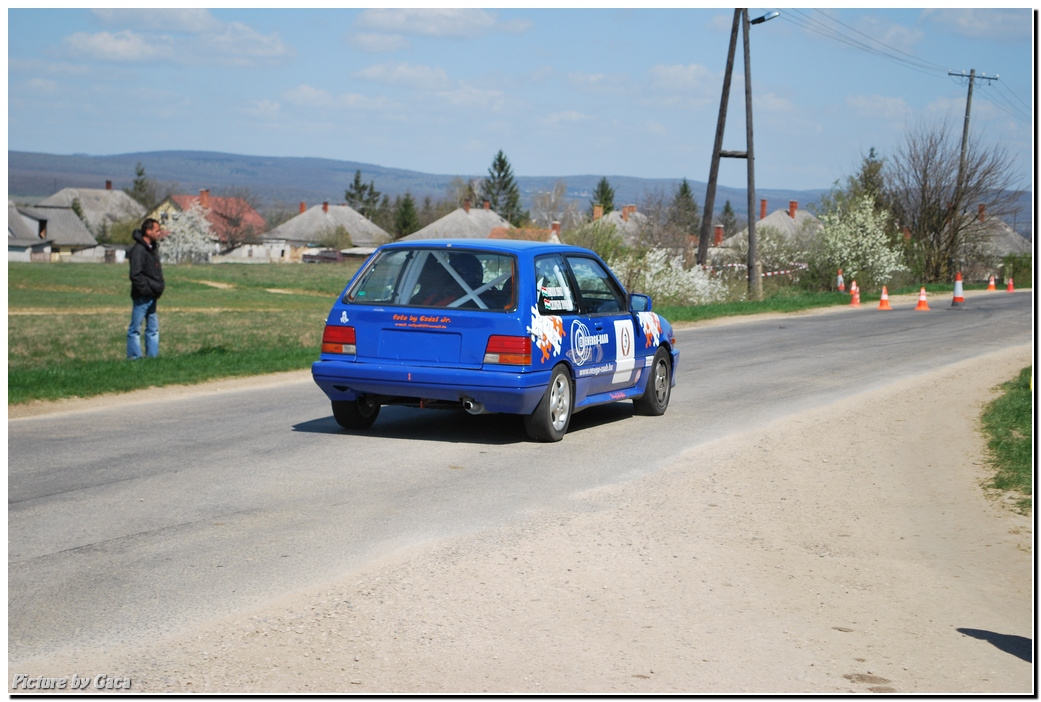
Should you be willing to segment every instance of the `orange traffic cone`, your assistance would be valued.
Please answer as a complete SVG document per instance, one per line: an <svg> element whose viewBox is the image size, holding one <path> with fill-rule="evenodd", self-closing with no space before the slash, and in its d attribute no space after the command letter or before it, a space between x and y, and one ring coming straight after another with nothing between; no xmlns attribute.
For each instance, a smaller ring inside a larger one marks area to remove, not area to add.
<svg viewBox="0 0 1041 702"><path fill-rule="evenodd" d="M850 293L851 291L851 300L850 307L860 307L860 294L855 279L851 283Z"/></svg>
<svg viewBox="0 0 1041 702"><path fill-rule="evenodd" d="M991 275L989 279L989 281L987 289L989 291L996 291L996 289L995 280L993 275Z"/></svg>
<svg viewBox="0 0 1041 702"><path fill-rule="evenodd" d="M892 310L889 300L887 288L885 285L883 288L880 303L878 309L881 310Z"/></svg>
<svg viewBox="0 0 1041 702"><path fill-rule="evenodd" d="M845 287L842 270L840 267L837 274L837 290L840 292L845 292L846 288Z"/></svg>
<svg viewBox="0 0 1041 702"><path fill-rule="evenodd" d="M921 288L917 306L916 306L915 310L929 311L930 309L927 302L926 291L924 286Z"/></svg>
<svg viewBox="0 0 1041 702"><path fill-rule="evenodd" d="M1008 293L1012 293L1015 292L1013 283L1013 279L1014 278L1010 277L1008 282L1007 291Z"/></svg>
<svg viewBox="0 0 1041 702"><path fill-rule="evenodd" d="M961 272L957 272L954 284L954 289L952 307L961 305L965 300L963 290L963 281Z"/></svg>

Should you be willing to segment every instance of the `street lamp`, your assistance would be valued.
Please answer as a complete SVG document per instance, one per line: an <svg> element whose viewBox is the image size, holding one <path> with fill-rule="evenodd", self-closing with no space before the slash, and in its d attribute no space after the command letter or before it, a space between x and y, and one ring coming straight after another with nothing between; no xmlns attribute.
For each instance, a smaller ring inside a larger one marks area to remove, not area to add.
<svg viewBox="0 0 1041 702"><path fill-rule="evenodd" d="M761 295L761 280L757 263L757 243L754 218L755 202L754 179L754 161L749 31L750 25L763 23L780 15L775 11L749 21L747 8L735 9L714 146L711 163L697 257L698 264L706 265L709 235L711 226L720 157L746 158L747 164L748 220L749 241L748 256L748 284L749 294L752 299L758 299ZM722 143L737 37L739 21L742 25L745 74L746 140L746 152L722 151Z"/></svg>

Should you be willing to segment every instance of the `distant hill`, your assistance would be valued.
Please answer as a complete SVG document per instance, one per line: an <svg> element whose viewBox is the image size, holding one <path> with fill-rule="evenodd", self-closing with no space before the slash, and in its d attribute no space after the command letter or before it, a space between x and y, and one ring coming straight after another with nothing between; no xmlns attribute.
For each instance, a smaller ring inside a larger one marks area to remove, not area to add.
<svg viewBox="0 0 1041 702"><path fill-rule="evenodd" d="M206 187L215 193L228 188L246 188L259 199L261 207L294 206L300 203L342 202L356 171L361 170L365 182L373 181L377 190L393 198L409 191L418 202L429 195L434 201L444 197L453 178L483 177L488 174L429 174L356 162L317 158L269 157L194 151L159 151L104 156L51 154L9 151L9 199L31 202L46 197L66 187L102 188L111 180L115 189L130 188L138 162L144 165L148 177L161 183L176 183L180 192L194 193ZM533 194L551 190L559 179L566 183L568 197L586 207L600 178L606 176L615 192L615 205L642 203L648 193L660 190L670 197L680 179L646 179L608 174L545 176L516 176L525 208L530 208ZM757 189L757 200L767 198L769 211L788 207L789 201L796 200L802 208L818 200L826 190L809 191ZM715 208L717 214L728 199L739 217L747 217L746 190L717 185ZM697 204L703 208L706 183L689 180Z"/></svg>

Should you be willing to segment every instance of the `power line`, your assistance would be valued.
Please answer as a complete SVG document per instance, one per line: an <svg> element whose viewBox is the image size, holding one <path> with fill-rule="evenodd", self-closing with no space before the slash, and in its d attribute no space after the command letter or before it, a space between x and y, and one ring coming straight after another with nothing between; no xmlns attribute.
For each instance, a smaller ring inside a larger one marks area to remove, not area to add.
<svg viewBox="0 0 1041 702"><path fill-rule="evenodd" d="M826 13L815 9L808 12L797 9L785 9L780 15L781 19L809 32L890 61L908 69L929 75L939 75L950 74L947 68L926 59L922 59L868 35L846 24ZM997 83L999 95L990 90L981 96L998 109L1015 119L1029 123L1032 119L1031 107L1022 99L1003 84Z"/></svg>

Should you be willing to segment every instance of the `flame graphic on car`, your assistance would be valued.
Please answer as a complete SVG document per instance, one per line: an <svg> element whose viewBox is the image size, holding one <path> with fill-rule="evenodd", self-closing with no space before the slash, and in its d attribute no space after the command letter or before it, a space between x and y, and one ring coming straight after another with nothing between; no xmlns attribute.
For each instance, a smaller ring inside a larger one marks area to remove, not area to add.
<svg viewBox="0 0 1041 702"><path fill-rule="evenodd" d="M552 356L560 355L562 339L565 335L562 318L558 316L544 316L539 314L536 308L532 306L532 321L527 330L532 340L542 352L542 362L548 361L550 357L550 352L552 348Z"/></svg>
<svg viewBox="0 0 1041 702"><path fill-rule="evenodd" d="M656 313L652 312L638 312L638 318L645 337L645 347L658 346L662 331L660 319Z"/></svg>

